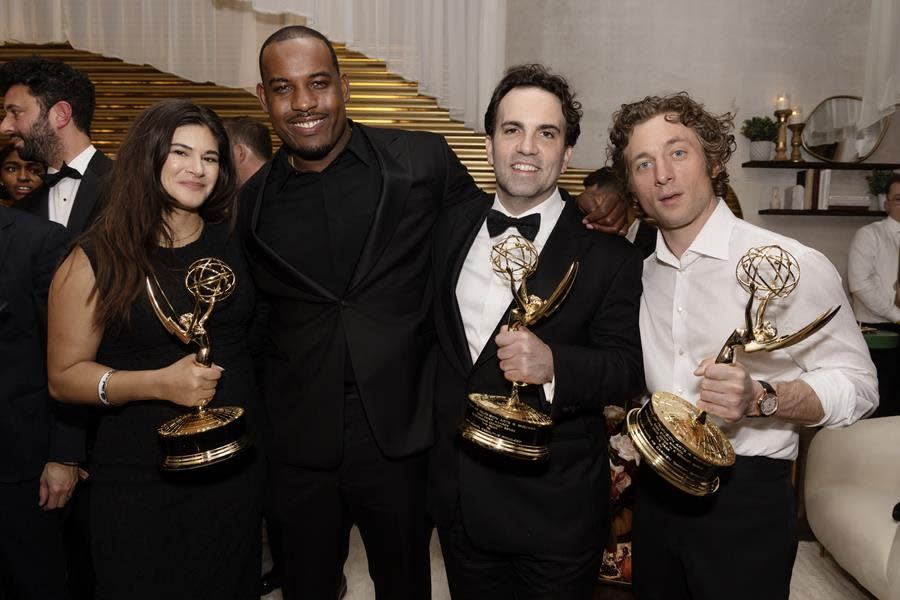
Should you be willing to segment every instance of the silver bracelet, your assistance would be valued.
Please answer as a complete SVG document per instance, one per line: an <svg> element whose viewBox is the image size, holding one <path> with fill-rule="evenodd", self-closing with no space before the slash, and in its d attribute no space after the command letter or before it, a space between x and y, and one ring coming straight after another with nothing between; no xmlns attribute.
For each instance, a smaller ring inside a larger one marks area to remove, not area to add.
<svg viewBox="0 0 900 600"><path fill-rule="evenodd" d="M101 403L106 406L111 406L107 394L107 385L110 378L112 374L116 372L116 369L110 369L102 375L99 381L98 386L98 396Z"/></svg>

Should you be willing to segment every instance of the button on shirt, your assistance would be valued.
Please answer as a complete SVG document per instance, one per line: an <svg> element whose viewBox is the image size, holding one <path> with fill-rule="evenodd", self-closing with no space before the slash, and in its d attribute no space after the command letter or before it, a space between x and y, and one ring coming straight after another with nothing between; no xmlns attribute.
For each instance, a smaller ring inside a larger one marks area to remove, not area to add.
<svg viewBox="0 0 900 600"><path fill-rule="evenodd" d="M883 220L864 226L856 232L850 246L848 264L848 281L853 300L853 308L857 320L866 323L900 323L900 309L894 302L896 292L894 288L898 275L898 254L900 254L900 222L889 217Z"/></svg>
<svg viewBox="0 0 900 600"><path fill-rule="evenodd" d="M513 300L509 282L493 271L491 263L491 247L511 235L519 235L513 227L494 238L489 237L486 221L476 235L462 268L456 287L456 295L472 361L476 362L484 347ZM553 194L536 207L516 216L520 218L536 213L541 215L540 229L532 243L539 255L565 206L558 189ZM552 402L554 381L543 385L545 400ZM513 217L503 206L495 195L493 209Z"/></svg>
<svg viewBox="0 0 900 600"><path fill-rule="evenodd" d="M669 391L695 404L699 398L701 378L692 374L702 359L715 357L732 331L744 324L744 309L749 296L736 280L735 267L749 248L777 244L792 254L800 265L800 281L791 296L770 300L765 316L782 335L796 332L832 306L841 305L840 311L827 325L804 341L785 349L747 354L737 349L736 360L745 366L752 377L773 383L802 379L817 393L826 415L818 425L831 426L849 425L870 412L878 405L877 381L874 368L834 266L819 251L736 218L721 199L712 215L680 260L670 252L660 231L657 238L657 251L644 261L640 324L645 372L649 391ZM744 419L732 425L715 418L739 455L789 459L797 457L798 435L793 425L775 418Z"/></svg>
<svg viewBox="0 0 900 600"><path fill-rule="evenodd" d="M65 177L48 190L48 219L67 227L74 200L82 180ZM92 144L67 164L83 176L96 150ZM47 172L52 174L58 172L56 168L48 167Z"/></svg>

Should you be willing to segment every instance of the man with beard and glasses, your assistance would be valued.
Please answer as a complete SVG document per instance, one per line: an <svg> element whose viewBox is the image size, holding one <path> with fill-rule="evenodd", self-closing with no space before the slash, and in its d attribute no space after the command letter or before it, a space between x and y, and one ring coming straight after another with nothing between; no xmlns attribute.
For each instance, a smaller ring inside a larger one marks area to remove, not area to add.
<svg viewBox="0 0 900 600"><path fill-rule="evenodd" d="M46 185L18 203L16 207L64 225L75 236L88 227L97 216L98 203L106 173L111 169L112 161L90 143L90 130L95 104L94 87L86 75L61 62L32 56L14 59L0 67L0 92L4 97L5 116L0 124L0 131L11 139L24 160L44 162L48 167L44 180Z"/></svg>
<svg viewBox="0 0 900 600"><path fill-rule="evenodd" d="M425 510L425 452L433 442L432 400L436 356L431 309L432 283L429 274L431 235L439 210L452 204L477 200L483 194L442 137L431 133L369 128L347 119L345 106L351 90L330 43L321 33L301 25L282 28L265 41L260 52L259 98L284 146L242 189L242 223L251 270L263 300L271 306L268 338L262 361L262 386L271 426L265 445L269 458L270 513L283 526L284 598L327 598L338 588L352 524L359 526L378 598L430 598L429 542L430 526Z"/></svg>

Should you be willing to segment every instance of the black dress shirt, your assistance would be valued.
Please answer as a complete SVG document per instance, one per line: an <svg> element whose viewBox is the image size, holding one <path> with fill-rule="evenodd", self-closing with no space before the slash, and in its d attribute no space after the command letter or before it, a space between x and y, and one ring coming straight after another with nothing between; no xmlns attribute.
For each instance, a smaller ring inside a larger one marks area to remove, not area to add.
<svg viewBox="0 0 900 600"><path fill-rule="evenodd" d="M339 296L344 293L358 261L375 213L381 189L381 172L374 153L363 136L354 126L346 148L321 172L296 170L290 165L285 147L276 153L263 200L258 229L259 236L279 255L295 268ZM328 249L326 253L310 249Z"/></svg>

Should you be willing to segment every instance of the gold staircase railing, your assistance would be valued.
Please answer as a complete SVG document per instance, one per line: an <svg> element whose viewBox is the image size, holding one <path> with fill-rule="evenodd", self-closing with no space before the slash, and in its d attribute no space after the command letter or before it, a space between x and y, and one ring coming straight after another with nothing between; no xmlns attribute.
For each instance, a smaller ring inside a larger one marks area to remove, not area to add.
<svg viewBox="0 0 900 600"><path fill-rule="evenodd" d="M0 63L16 57L35 54L63 61L84 72L92 79L96 89L96 109L92 126L92 138L96 146L114 157L119 145L135 116L151 104L166 98L187 97L198 103L210 106L222 117L246 115L257 118L268 125L267 115L262 111L255 96L245 90L191 81L146 65L137 65L79 50L61 44L45 45L6 44L0 47ZM341 71L347 74L351 84L351 99L347 106L347 115L358 122L373 126L432 131L443 135L477 182L485 191L492 192L496 189L493 172L486 159L483 134L477 133L451 118L448 111L438 106L434 98L419 94L417 84L388 71L385 62L349 50L343 45L335 44ZM571 169L561 177L561 185L576 194L582 189L581 182L588 171L581 169ZM272 130L273 145L278 148L280 141Z"/></svg>

